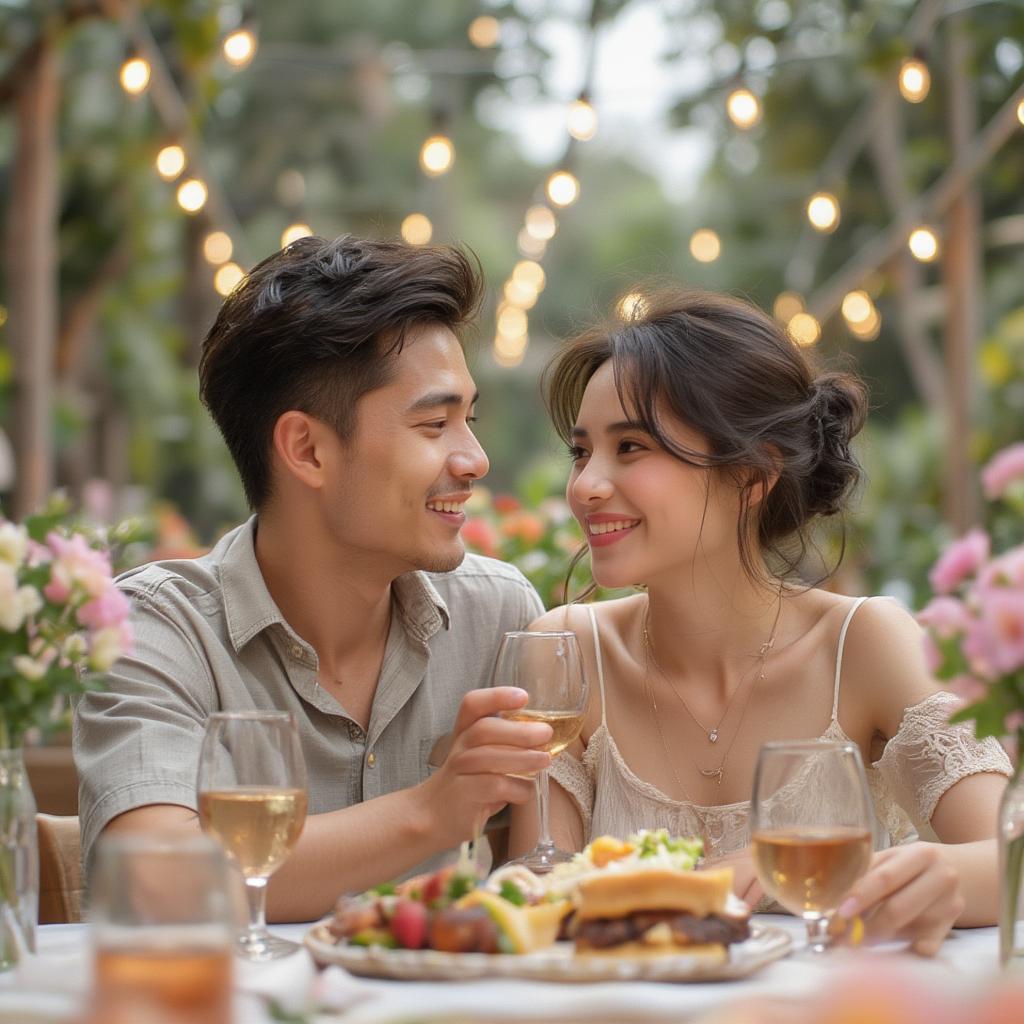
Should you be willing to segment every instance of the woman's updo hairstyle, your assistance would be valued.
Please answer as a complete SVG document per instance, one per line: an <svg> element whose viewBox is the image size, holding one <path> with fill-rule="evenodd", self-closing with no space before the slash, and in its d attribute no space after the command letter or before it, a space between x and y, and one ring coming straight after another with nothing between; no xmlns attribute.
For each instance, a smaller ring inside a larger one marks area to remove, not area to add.
<svg viewBox="0 0 1024 1024"><path fill-rule="evenodd" d="M629 320L599 324L564 344L545 372L545 397L558 434L568 445L587 383L602 363L612 359L616 387L623 407L668 453L689 464L724 470L736 483L742 495L738 539L743 567L754 578L762 574L751 540L755 536L763 560L780 576L795 574L809 547L808 528L813 519L841 514L861 472L849 444L864 424L867 401L863 383L850 373L815 372L807 357L775 320L746 302L721 294L673 289L644 294ZM706 437L709 451L693 451L672 440L662 419L668 415ZM751 499L770 486L770 491L760 503Z"/></svg>

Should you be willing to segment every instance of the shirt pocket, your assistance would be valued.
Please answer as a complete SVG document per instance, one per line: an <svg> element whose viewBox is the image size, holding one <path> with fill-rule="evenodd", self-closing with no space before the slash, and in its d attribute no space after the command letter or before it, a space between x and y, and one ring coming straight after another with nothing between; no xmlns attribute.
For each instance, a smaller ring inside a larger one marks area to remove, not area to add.
<svg viewBox="0 0 1024 1024"><path fill-rule="evenodd" d="M451 733L436 737L425 737L420 742L420 761L421 769L424 778L428 778L434 774L443 763L451 744Z"/></svg>

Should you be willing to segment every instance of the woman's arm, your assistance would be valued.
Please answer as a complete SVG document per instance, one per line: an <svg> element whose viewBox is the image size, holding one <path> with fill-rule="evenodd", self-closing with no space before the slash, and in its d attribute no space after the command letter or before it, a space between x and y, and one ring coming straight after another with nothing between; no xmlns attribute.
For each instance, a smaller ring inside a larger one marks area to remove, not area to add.
<svg viewBox="0 0 1024 1024"><path fill-rule="evenodd" d="M876 854L870 869L839 910L843 916L864 915L874 935L907 937L917 952L934 954L952 926L994 925L998 912L998 878L995 834L999 801L1006 781L1001 775L987 771L955 779L936 804L930 823L941 843L910 843ZM929 674L924 659L920 626L901 608L891 601L873 601L861 608L851 625L844 667L844 694L862 699L872 728L891 738L898 736L906 710L942 690Z"/></svg>

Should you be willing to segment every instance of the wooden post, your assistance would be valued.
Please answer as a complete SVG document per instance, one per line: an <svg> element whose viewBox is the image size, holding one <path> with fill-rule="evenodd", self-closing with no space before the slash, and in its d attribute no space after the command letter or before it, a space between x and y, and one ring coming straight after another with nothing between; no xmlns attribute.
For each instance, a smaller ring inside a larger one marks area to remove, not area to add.
<svg viewBox="0 0 1024 1024"><path fill-rule="evenodd" d="M55 355L59 300L56 241L58 222L58 179L56 127L59 90L58 63L54 44L45 35L24 68L24 79L19 83L15 113L15 145L5 251L10 311L9 327L14 365L13 434L16 470L11 516L18 518L40 506L54 485L54 465L52 418Z"/></svg>
<svg viewBox="0 0 1024 1024"><path fill-rule="evenodd" d="M945 519L959 534L977 522L979 506L974 467L970 451L975 383L974 365L981 324L981 274L980 199L974 182L961 190L949 207L945 228L945 254L943 260L943 280L946 297L946 424ZM948 26L948 84L952 155L954 163L964 155L975 135L977 114L974 86L970 68L971 48L965 15L951 16Z"/></svg>

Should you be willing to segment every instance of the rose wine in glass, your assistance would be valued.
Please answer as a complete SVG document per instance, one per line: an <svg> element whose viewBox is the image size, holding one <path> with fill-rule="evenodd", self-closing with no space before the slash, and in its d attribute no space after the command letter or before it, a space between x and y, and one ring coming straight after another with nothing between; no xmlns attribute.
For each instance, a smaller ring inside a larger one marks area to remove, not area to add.
<svg viewBox="0 0 1024 1024"><path fill-rule="evenodd" d="M227 863L220 847L206 836L111 835L98 844L91 891L90 916L94 957L94 989L89 1024L134 1024L146 1020L188 1021L197 1024L223 1024L231 1019L234 930Z"/></svg>
<svg viewBox="0 0 1024 1024"><path fill-rule="evenodd" d="M751 830L755 869L765 892L806 922L809 948L820 953L828 946L828 920L854 884L869 868L873 847L873 811L859 749L852 743L814 740L767 743L761 747L756 770L751 815Z"/></svg>
<svg viewBox="0 0 1024 1024"><path fill-rule="evenodd" d="M197 781L199 815L203 830L215 837L244 879L250 910L249 928L238 938L238 951L242 958L259 961L276 959L296 951L300 946L269 934L265 921L266 886L270 877L285 861L301 835L307 811L306 773L293 715L283 712L213 713L207 723Z"/></svg>
<svg viewBox="0 0 1024 1024"><path fill-rule="evenodd" d="M509 720L548 723L553 729L553 737L543 748L554 757L562 753L579 735L585 718L588 690L575 633L565 631L536 632L519 631L505 634L499 649L493 676L493 685L520 687L529 694L525 707L503 714ZM540 874L548 872L557 864L571 859L572 855L557 848L549 835L548 794L548 773L546 768L535 775L538 800L539 835L535 848L515 861Z"/></svg>

